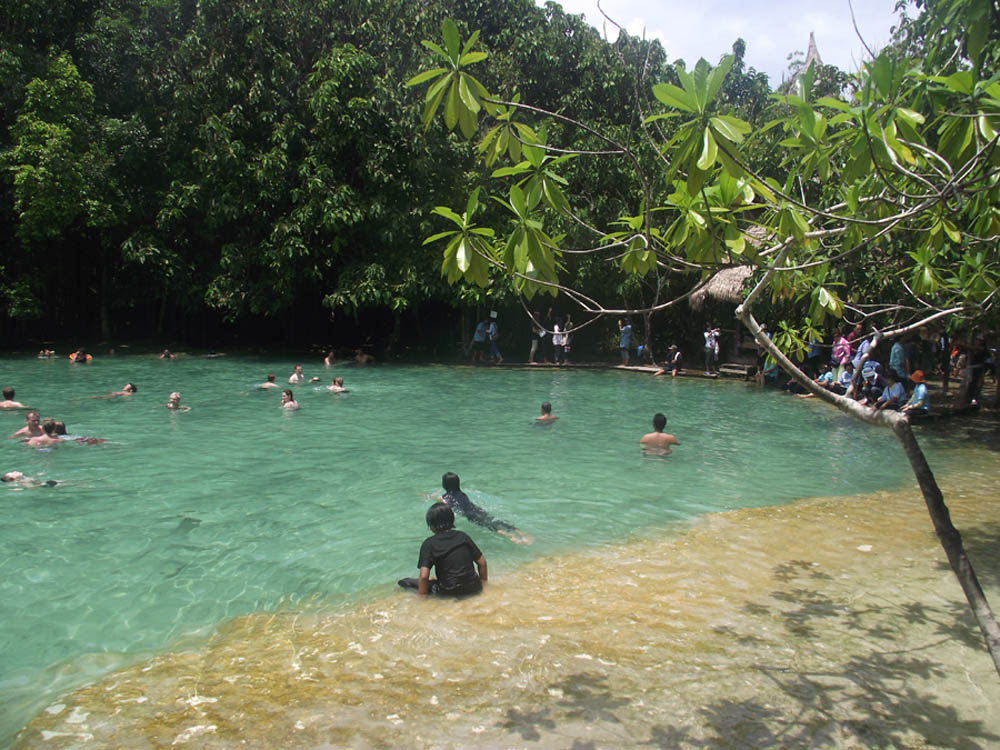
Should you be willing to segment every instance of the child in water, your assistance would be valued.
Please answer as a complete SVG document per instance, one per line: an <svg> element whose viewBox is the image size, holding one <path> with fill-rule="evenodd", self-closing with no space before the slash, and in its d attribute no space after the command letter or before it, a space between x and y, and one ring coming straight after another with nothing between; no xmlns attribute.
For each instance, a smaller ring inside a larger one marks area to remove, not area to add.
<svg viewBox="0 0 1000 750"><path fill-rule="evenodd" d="M465 533L454 529L454 514L451 508L443 503L435 503L426 512L426 521L433 534L424 541L421 547L418 560L419 579L405 578L398 581L399 586L406 588L415 588L422 597L431 594L439 596L466 596L480 593L488 577L486 559L473 540ZM437 575L436 579L430 579L430 572L433 567Z"/></svg>

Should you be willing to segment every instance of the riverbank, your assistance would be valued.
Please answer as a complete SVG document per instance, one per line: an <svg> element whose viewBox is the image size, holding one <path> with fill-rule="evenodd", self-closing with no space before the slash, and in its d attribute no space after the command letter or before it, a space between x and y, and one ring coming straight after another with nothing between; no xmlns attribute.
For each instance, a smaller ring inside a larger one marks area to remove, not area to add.
<svg viewBox="0 0 1000 750"><path fill-rule="evenodd" d="M480 747L863 748L990 748L1000 743L1000 684L915 488L843 498L815 498L784 506L711 513L683 526L620 544L529 562L490 582L486 595L461 602L423 602L395 592L342 611L248 615L224 624L207 645L156 657L148 663L118 671L59 700L35 717L18 738L16 748L195 746L202 748L266 747ZM1000 527L995 512L996 458L972 450L963 473L940 477L947 501L989 597L1000 597Z"/></svg>

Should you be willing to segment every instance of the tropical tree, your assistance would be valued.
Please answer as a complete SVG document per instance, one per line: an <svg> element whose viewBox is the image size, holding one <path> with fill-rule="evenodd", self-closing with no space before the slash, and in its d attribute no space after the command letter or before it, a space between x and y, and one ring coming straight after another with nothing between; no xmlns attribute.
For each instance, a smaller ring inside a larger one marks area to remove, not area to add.
<svg viewBox="0 0 1000 750"><path fill-rule="evenodd" d="M553 108L524 103L510 93L492 93L476 76L482 59L474 32L463 40L457 25L447 19L442 26L442 44L424 43L444 65L410 78L409 85L426 85L424 124L443 111L444 126L470 139L478 137L480 117L488 118L480 149L491 166L484 170L482 191L467 203L459 226L481 228L473 241L456 240L454 227L435 236L447 240L442 273L477 285L502 276L529 300L536 294L564 295L589 316L652 313L675 306L725 268L744 267L751 280L735 315L772 358L814 395L863 421L892 428L911 464L937 532L1000 673L1000 632L906 415L871 409L852 398L821 389L799 368L809 339L820 336L825 320L846 318L872 328L874 346L950 319L974 325L994 313L1000 268L996 250L1000 231L1000 76L996 68L997 34L947 22L947 18L978 19L986 0L953 0L925 5L919 29L934 30L934 38L910 37L867 61L848 89L815 93L813 68L799 74L795 92L774 96L775 118L766 125L746 121L722 93L735 64L731 55L714 68L702 59L691 70L679 63L668 76L642 65L633 68L631 108L641 126L634 139ZM616 268L630 278L685 279L685 293L639 307L610 302L566 277L566 259L578 253ZM618 212L609 224L599 224L568 175L570 165L583 160L625 163L629 184L617 190ZM781 321L781 347L762 331L754 312L767 297L798 317ZM498 230L492 238L475 219L476 208L487 191L513 218L488 224ZM575 222L591 238L587 247L567 245L563 234L548 229ZM551 137L569 132L587 134L589 147ZM458 225L458 212L441 207L435 213ZM849 290L842 285L847 277L872 279ZM913 48L937 51L915 58Z"/></svg>

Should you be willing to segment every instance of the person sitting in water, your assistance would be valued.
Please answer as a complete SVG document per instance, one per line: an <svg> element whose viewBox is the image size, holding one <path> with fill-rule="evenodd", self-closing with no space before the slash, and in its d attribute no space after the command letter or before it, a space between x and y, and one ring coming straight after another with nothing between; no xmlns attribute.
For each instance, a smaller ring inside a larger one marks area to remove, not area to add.
<svg viewBox="0 0 1000 750"><path fill-rule="evenodd" d="M928 391L923 370L916 370L911 374L910 379L916 385L909 399L905 405L901 407L900 411L905 413L914 414L926 414L929 410L929 404Z"/></svg>
<svg viewBox="0 0 1000 750"><path fill-rule="evenodd" d="M0 401L0 408L5 409L27 408L22 404L14 400L15 390L13 387L7 386L2 389L3 401Z"/></svg>
<svg viewBox="0 0 1000 750"><path fill-rule="evenodd" d="M354 359L357 364L362 365L373 363L376 360L373 356L364 352L360 349L356 349Z"/></svg>
<svg viewBox="0 0 1000 750"><path fill-rule="evenodd" d="M286 389L282 391L281 402L282 409L295 410L299 409L299 406L295 400L291 389Z"/></svg>
<svg viewBox="0 0 1000 750"><path fill-rule="evenodd" d="M671 446L675 445L679 445L679 441L672 435L663 432L667 422L666 416L660 412L654 415L652 422L654 431L646 434L640 439L640 443L643 447L644 452L651 455L665 455L671 453Z"/></svg>
<svg viewBox="0 0 1000 750"><path fill-rule="evenodd" d="M398 585L404 588L416 589L420 596L434 595L439 596L466 596L480 593L488 579L487 563L483 554L472 539L465 533L454 529L454 511L446 504L435 503L427 510L426 521L433 534L422 543L418 559L419 578L405 578L398 581ZM432 580L429 575L433 567L438 578Z"/></svg>
<svg viewBox="0 0 1000 750"><path fill-rule="evenodd" d="M543 402L541 405L541 415L535 418L535 422L539 424L544 424L551 423L559 418L551 413L552 408L550 402Z"/></svg>
<svg viewBox="0 0 1000 750"><path fill-rule="evenodd" d="M256 388L263 390L275 388L279 387L275 381L275 374L271 373L267 375L266 382L259 384Z"/></svg>
<svg viewBox="0 0 1000 750"><path fill-rule="evenodd" d="M75 352L70 354L69 358L72 363L86 363L93 359L91 355L85 352L86 351L82 347Z"/></svg>
<svg viewBox="0 0 1000 750"><path fill-rule="evenodd" d="M344 382L342 377L337 377L332 380L332 384L328 386L328 390L335 393L345 393L349 391L344 387L343 382Z"/></svg>
<svg viewBox="0 0 1000 750"><path fill-rule="evenodd" d="M324 365L329 367L335 364L335 355L333 350L329 350L324 359Z"/></svg>
<svg viewBox="0 0 1000 750"><path fill-rule="evenodd" d="M164 349L162 353L159 356L160 359L172 359L176 356L168 350L169 349Z"/></svg>
<svg viewBox="0 0 1000 750"><path fill-rule="evenodd" d="M29 438L26 442L28 446L36 448L57 446L61 441L56 431L56 425L55 420L47 419L42 422L43 434Z"/></svg>
<svg viewBox="0 0 1000 750"><path fill-rule="evenodd" d="M25 425L9 437L14 438L30 438L39 436L44 434L40 424L40 416L37 410L31 409L25 413Z"/></svg>
<svg viewBox="0 0 1000 750"><path fill-rule="evenodd" d="M167 409L175 411L189 411L191 407L187 406L182 406L180 402L181 400L181 396L180 392L172 392L168 398L168 402L164 405Z"/></svg>
<svg viewBox="0 0 1000 750"><path fill-rule="evenodd" d="M293 373L289 376L288 381L289 384L297 384L305 382L305 377L302 370L301 365L296 364L294 367Z"/></svg>
<svg viewBox="0 0 1000 750"><path fill-rule="evenodd" d="M0 479L4 483L10 483L25 487L53 487L59 484L59 480L41 480L34 478L24 476L23 472L15 471L4 473Z"/></svg>
<svg viewBox="0 0 1000 750"><path fill-rule="evenodd" d="M125 397L130 396L137 392L137 386L131 383L126 383L120 391L113 392L93 397L94 398L108 399L118 397Z"/></svg>
<svg viewBox="0 0 1000 750"><path fill-rule="evenodd" d="M457 474L448 471L442 478L442 486L445 491L442 496L437 497L437 501L445 504L453 510L462 514L471 522L496 532L519 544L531 544L531 538L509 523L493 518L489 512L472 502L460 488L460 480Z"/></svg>

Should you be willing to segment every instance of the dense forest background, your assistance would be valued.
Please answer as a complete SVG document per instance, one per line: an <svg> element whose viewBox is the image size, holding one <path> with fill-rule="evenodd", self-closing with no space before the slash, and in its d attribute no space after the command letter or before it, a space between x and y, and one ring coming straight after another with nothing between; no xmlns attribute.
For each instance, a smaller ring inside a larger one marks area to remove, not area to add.
<svg viewBox="0 0 1000 750"><path fill-rule="evenodd" d="M429 209L464 201L474 177L475 147L456 135L426 138L421 125L423 94L403 85L428 60L419 40L436 37L443 17L455 18L465 33L477 29L491 58L489 86L635 141L637 76L669 81L676 75L662 46L624 35L609 44L580 17L565 14L555 2L539 8L530 0L435 0L431 2L342 0L24 0L7 7L0 31L0 333L5 348L27 348L45 340L88 345L126 341L175 346L362 346L387 355L457 357L478 316L498 310L505 348L526 350L530 324L521 300L504 283L450 285L441 274L441 247L421 243L438 229ZM579 161L570 171L575 186L584 186L590 215L608 225L625 201L618 193L627 166ZM735 62L722 95L738 116L760 124L770 103L767 77L743 66L743 42L734 39ZM567 269L569 283L621 298L623 307L642 306L647 289L620 269L582 256ZM609 319L582 330L575 344L596 356L616 348L617 321ZM686 311L662 315L657 326L662 337L699 342L701 325ZM534 309L570 312L564 301L546 297ZM571 246L574 226L562 227Z"/></svg>

